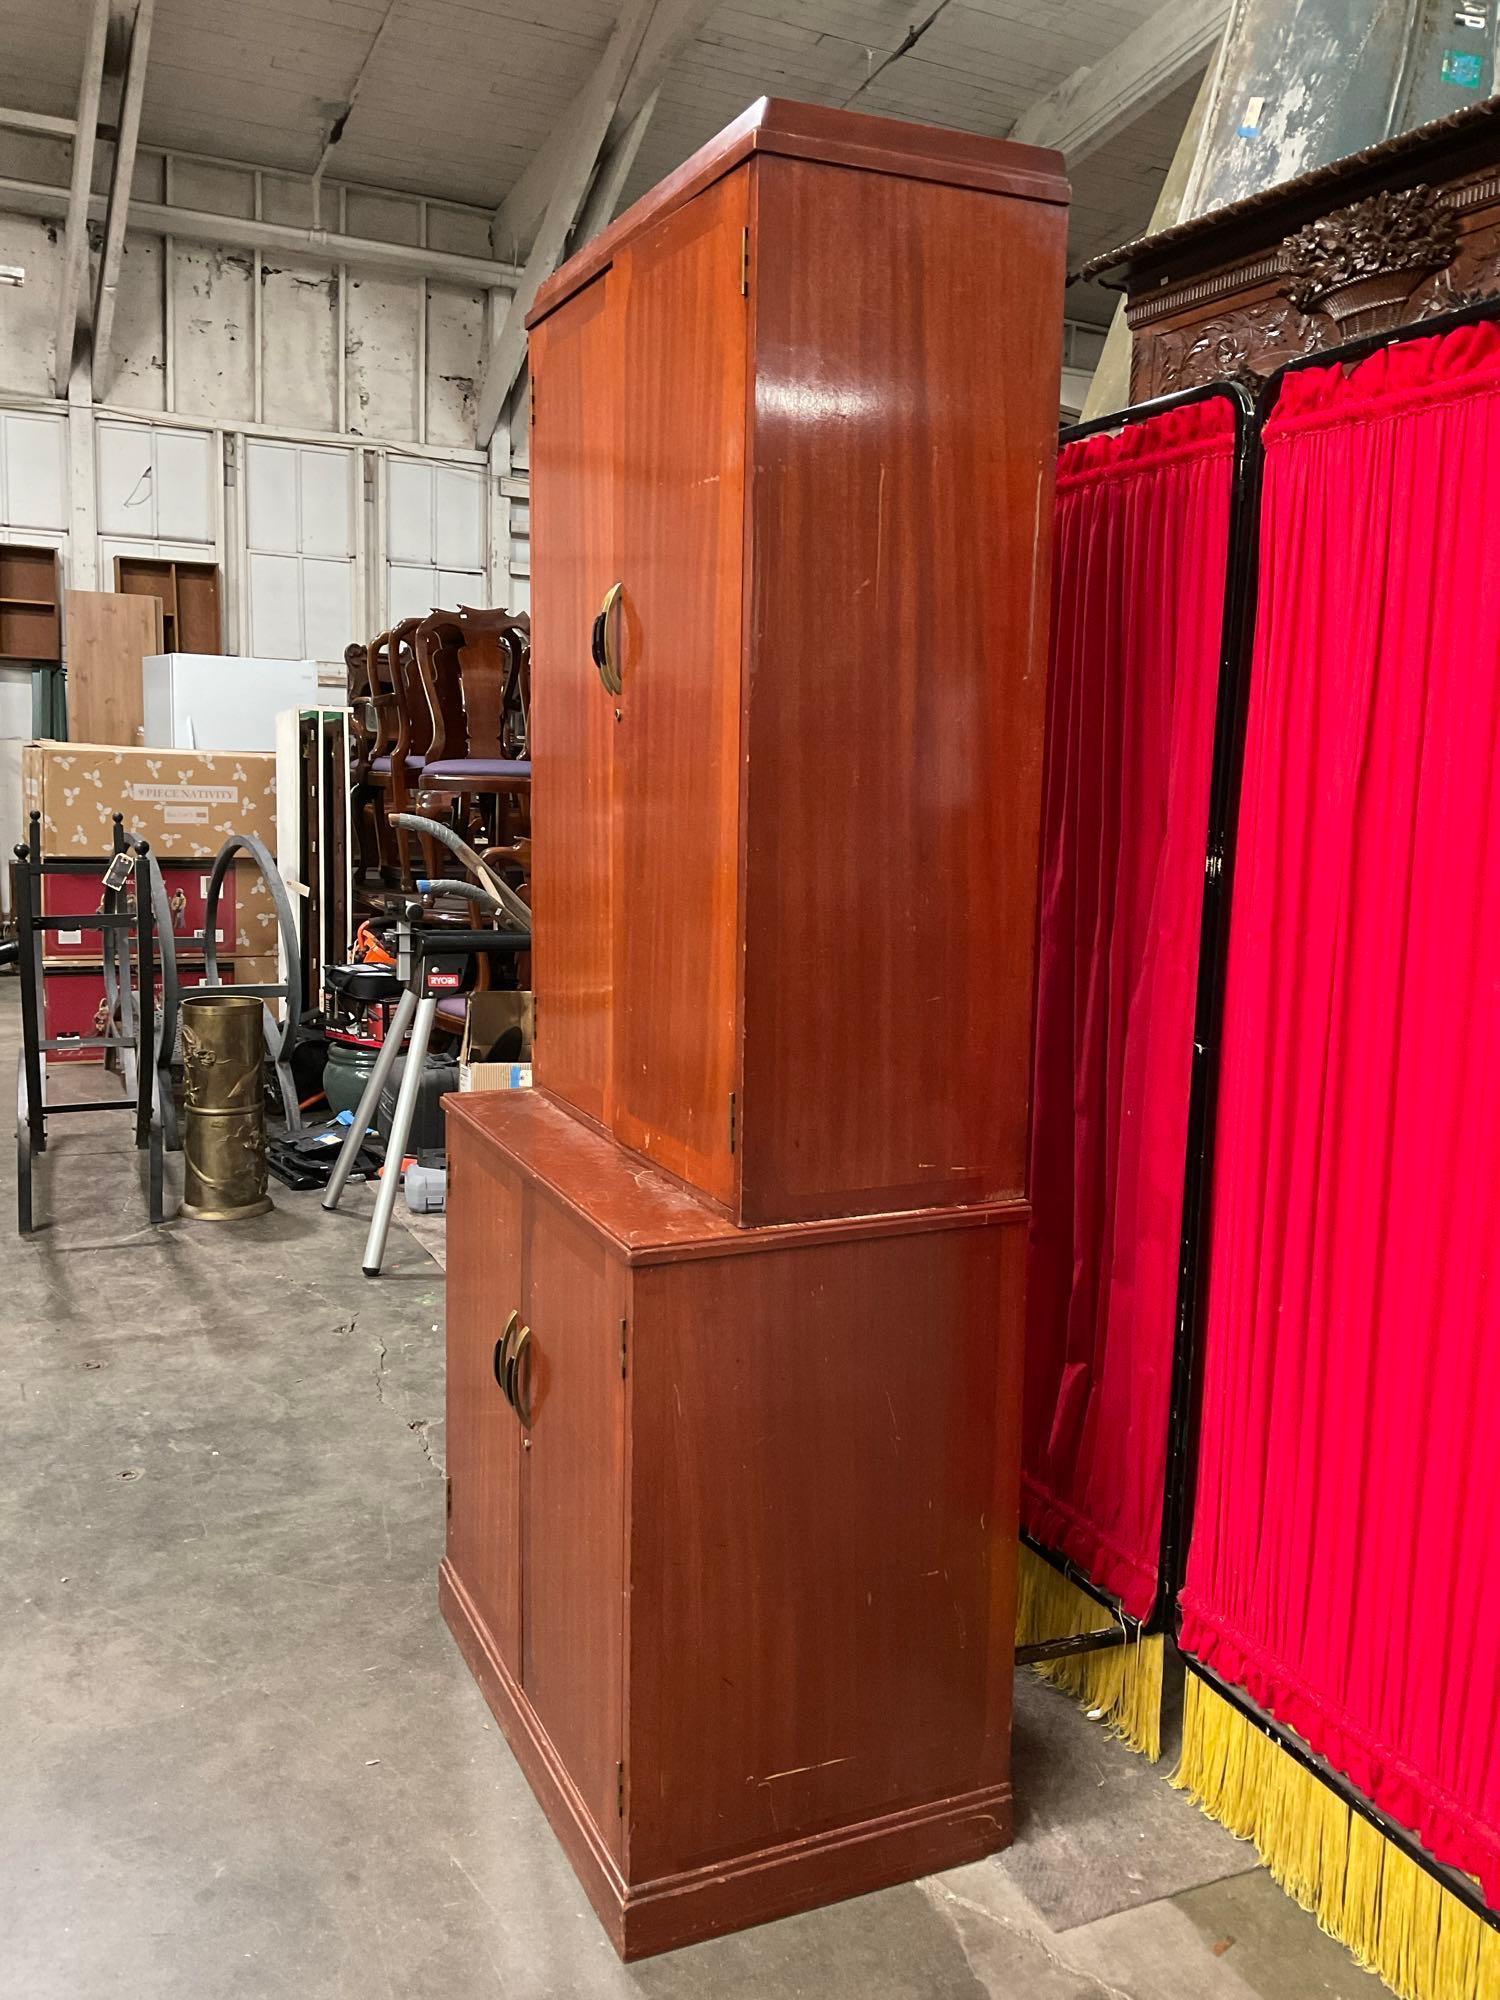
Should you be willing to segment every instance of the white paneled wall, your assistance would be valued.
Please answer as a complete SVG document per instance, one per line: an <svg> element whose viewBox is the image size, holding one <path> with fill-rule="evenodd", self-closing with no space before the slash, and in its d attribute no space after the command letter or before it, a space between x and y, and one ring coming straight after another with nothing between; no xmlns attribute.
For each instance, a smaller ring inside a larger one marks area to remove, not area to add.
<svg viewBox="0 0 1500 2000"><path fill-rule="evenodd" d="M0 538L59 546L69 586L110 588L121 554L215 562L222 568L226 647L264 655L339 660L347 643L436 602L526 605L525 469L473 449L473 406L492 295L456 283L341 265L314 255L225 248L128 232L118 298L111 376L102 408L68 410L53 392L53 343L63 234L59 225L0 210L0 262L25 268L24 286L0 288ZM489 259L487 210L194 157L142 150L134 182L137 199ZM0 179L65 186L68 152L56 141L0 131Z"/></svg>
<svg viewBox="0 0 1500 2000"><path fill-rule="evenodd" d="M434 464L392 453L386 460L386 522L389 618L425 615L433 607L480 603L487 571L486 497L487 475L483 468Z"/></svg>
<svg viewBox="0 0 1500 2000"><path fill-rule="evenodd" d="M48 541L64 535L67 525L67 423L62 413L10 411L0 411L0 528L16 531L8 538L23 542L28 534L40 530Z"/></svg>
<svg viewBox="0 0 1500 2000"><path fill-rule="evenodd" d="M220 475L212 432L103 419L96 426L97 523L100 536L155 544L165 542L212 547L218 541L216 507Z"/></svg>
<svg viewBox="0 0 1500 2000"><path fill-rule="evenodd" d="M244 459L246 576L244 652L259 657L341 660L345 646L360 632L362 593L358 515L359 458L353 449L277 443L254 437L245 441Z"/></svg>

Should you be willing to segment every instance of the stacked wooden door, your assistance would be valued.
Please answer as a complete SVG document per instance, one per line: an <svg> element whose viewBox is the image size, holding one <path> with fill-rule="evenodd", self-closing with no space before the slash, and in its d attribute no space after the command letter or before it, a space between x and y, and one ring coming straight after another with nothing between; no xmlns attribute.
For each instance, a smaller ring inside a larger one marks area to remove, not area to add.
<svg viewBox="0 0 1500 2000"><path fill-rule="evenodd" d="M1065 192L1054 156L956 134L764 102L565 267L539 294L532 323L536 1092L454 1107L450 1404L454 1443L444 1609L619 1948L630 1956L973 1857L1009 1838L1008 1743L1028 1078L1052 439L1056 424Z"/></svg>

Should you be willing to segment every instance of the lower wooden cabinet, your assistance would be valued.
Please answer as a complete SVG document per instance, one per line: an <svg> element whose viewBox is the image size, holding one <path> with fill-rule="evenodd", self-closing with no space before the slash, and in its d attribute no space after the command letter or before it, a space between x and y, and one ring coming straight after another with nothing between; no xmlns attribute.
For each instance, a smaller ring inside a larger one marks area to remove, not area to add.
<svg viewBox="0 0 1500 2000"><path fill-rule="evenodd" d="M1024 1207L1017 1204L744 1229L533 1092L449 1097L448 1538L439 1591L446 1618L619 1951L635 1957L973 1859L1004 1845L1010 1833L1009 1745Z"/></svg>

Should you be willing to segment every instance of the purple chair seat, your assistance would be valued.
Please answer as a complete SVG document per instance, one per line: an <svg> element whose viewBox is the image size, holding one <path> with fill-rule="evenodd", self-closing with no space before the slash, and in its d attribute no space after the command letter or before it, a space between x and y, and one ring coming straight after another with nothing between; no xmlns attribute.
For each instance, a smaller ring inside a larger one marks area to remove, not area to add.
<svg viewBox="0 0 1500 2000"><path fill-rule="evenodd" d="M465 1024L467 1016L467 996L457 995L439 999L436 1010L436 1018L444 1024L461 1030Z"/></svg>
<svg viewBox="0 0 1500 2000"><path fill-rule="evenodd" d="M373 773L388 774L392 768L392 759L389 754L372 759L368 769ZM423 755L416 753L407 753L406 764L409 771L419 771L423 769L426 761Z"/></svg>
<svg viewBox="0 0 1500 2000"><path fill-rule="evenodd" d="M467 782L506 780L529 783L532 765L529 760L508 760L493 758L463 758L459 759L443 759L426 766L423 773L424 781L445 785L461 786Z"/></svg>

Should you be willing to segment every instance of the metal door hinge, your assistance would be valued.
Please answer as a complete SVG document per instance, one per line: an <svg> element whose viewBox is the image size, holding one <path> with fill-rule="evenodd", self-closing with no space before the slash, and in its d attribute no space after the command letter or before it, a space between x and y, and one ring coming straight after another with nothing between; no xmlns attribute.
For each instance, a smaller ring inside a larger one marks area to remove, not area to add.
<svg viewBox="0 0 1500 2000"><path fill-rule="evenodd" d="M625 1805L624 1769L623 1760L617 1763L617 1811L619 1816L623 1817Z"/></svg>
<svg viewBox="0 0 1500 2000"><path fill-rule="evenodd" d="M620 1337L619 1344L620 1372L623 1380L627 1377L627 1350L628 1320L622 1316L620 1323Z"/></svg>
<svg viewBox="0 0 1500 2000"><path fill-rule="evenodd" d="M742 231L742 237L740 271L740 293L748 298L750 265L750 230L747 225Z"/></svg>
<svg viewBox="0 0 1500 2000"><path fill-rule="evenodd" d="M729 1095L728 1114L728 1149L731 1154L735 1153L737 1144L737 1093L731 1091Z"/></svg>

